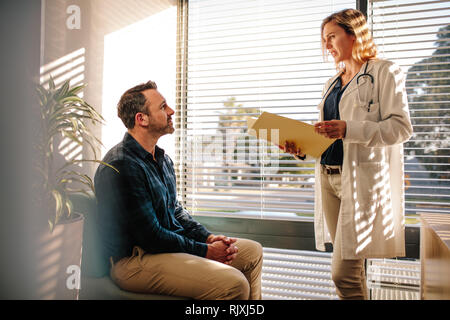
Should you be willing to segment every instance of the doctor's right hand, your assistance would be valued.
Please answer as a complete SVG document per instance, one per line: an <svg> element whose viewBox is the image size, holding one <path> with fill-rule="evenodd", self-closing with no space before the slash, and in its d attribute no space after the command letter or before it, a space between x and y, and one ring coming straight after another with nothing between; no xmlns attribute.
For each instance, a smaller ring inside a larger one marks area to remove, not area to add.
<svg viewBox="0 0 450 320"><path fill-rule="evenodd" d="M296 143L292 141L286 141L284 146L279 145L279 148L291 154L296 158L302 160L304 160L306 156L307 155L302 153L300 148L297 148Z"/></svg>

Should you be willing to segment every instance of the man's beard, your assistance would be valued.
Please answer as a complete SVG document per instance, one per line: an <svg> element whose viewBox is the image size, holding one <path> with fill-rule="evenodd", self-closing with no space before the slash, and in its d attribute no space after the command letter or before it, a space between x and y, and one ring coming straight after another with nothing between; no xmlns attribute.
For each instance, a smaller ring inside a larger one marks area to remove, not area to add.
<svg viewBox="0 0 450 320"><path fill-rule="evenodd" d="M157 133L162 136L163 135L168 134L172 134L175 130L175 128L173 126L173 122L170 121L169 123L169 120L166 126L162 126L156 127L155 126L151 124L149 127L149 129L153 132Z"/></svg>
<svg viewBox="0 0 450 320"><path fill-rule="evenodd" d="M175 130L174 126L173 125L173 120L169 119L171 120L168 120L167 126L165 128L166 130L165 131L170 134L172 134Z"/></svg>
<svg viewBox="0 0 450 320"><path fill-rule="evenodd" d="M175 130L176 129L172 126L174 125L168 124L168 126L167 126L165 131L167 132L165 133L172 134Z"/></svg>

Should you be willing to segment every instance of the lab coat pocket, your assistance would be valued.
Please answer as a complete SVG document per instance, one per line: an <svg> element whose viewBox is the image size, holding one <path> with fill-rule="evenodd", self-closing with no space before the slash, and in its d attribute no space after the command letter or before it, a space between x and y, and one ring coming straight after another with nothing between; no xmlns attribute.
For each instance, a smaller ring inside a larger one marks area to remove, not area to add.
<svg viewBox="0 0 450 320"><path fill-rule="evenodd" d="M355 103L353 109L352 107L352 111L351 116L347 117L352 120L365 121L369 121L376 122L380 121L380 109L379 111L380 106L379 103L365 104Z"/></svg>
<svg viewBox="0 0 450 320"><path fill-rule="evenodd" d="M354 108L358 111L357 112L353 118L358 120L365 121L371 121L376 122L380 121L380 109L379 111L380 106L379 103L372 103L370 104L356 104Z"/></svg>
<svg viewBox="0 0 450 320"><path fill-rule="evenodd" d="M382 162L360 162L359 166L356 171L355 187L354 194L354 200L356 204L355 221L357 229L361 230L366 228L373 223L379 208L379 203L381 188L381 184L383 178L381 174L382 170Z"/></svg>
<svg viewBox="0 0 450 320"><path fill-rule="evenodd" d="M384 157L384 153L382 149L373 147L367 147L360 144L359 144L357 148L358 153L357 154L358 159L358 163L365 163L369 166L370 164L377 163L383 161Z"/></svg>
<svg viewBox="0 0 450 320"><path fill-rule="evenodd" d="M379 103L371 103L367 108L367 112L366 119L372 121L376 122L380 121L380 114L379 110L380 106Z"/></svg>

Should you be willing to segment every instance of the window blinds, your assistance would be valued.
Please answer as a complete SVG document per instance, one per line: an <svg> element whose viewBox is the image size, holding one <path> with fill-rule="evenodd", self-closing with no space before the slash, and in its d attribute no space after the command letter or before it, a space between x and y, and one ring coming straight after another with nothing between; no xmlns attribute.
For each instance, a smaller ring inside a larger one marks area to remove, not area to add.
<svg viewBox="0 0 450 320"><path fill-rule="evenodd" d="M378 46L381 57L394 61L401 66L407 76L406 83L411 119L414 129L414 134L410 141L405 144L405 164L406 214L418 214L422 212L450 213L450 142L449 138L450 126L450 1L416 1L395 0L391 1L370 1L368 16L373 29L373 35Z"/></svg>
<svg viewBox="0 0 450 320"><path fill-rule="evenodd" d="M265 111L305 121L317 120L317 105L320 100L323 83L336 72L333 63L324 63L321 55L320 42L320 25L323 18L338 10L356 7L356 1L244 0L195 0L185 1L179 0L179 10L176 131L177 151L176 163L179 192L187 208L194 214L264 218L293 219L312 217L314 210L314 191L313 162L300 162L276 148L246 134L246 117L254 117ZM449 72L450 49L449 42L450 1L394 1L369 1L368 18L381 58L393 60L402 67L407 76L407 89L414 134L411 140L405 144L405 164L406 214L411 215L424 211L450 213L449 144L450 79Z"/></svg>
<svg viewBox="0 0 450 320"><path fill-rule="evenodd" d="M314 188L313 162L300 162L277 148L247 134L246 117L258 117L261 112L266 111L305 121L316 121L318 116L316 105L320 102L323 83L336 72L333 63L324 63L321 53L320 38L320 26L322 19L333 12L344 8L355 7L355 1L324 1L316 2L296 0L190 0L189 2L181 1L179 8L179 23L185 27L179 30L177 125L177 169L179 192L187 208L194 214L285 219L311 218L314 211Z"/></svg>

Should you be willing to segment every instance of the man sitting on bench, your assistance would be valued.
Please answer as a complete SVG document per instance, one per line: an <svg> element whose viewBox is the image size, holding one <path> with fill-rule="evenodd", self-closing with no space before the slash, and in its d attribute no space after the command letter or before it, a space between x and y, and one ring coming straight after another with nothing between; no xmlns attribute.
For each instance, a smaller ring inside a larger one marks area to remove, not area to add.
<svg viewBox="0 0 450 320"><path fill-rule="evenodd" d="M172 160L156 145L160 137L174 132L172 117L174 113L158 90L155 82L149 81L125 91L118 104L118 115L128 130L122 141L110 150L105 156L103 161L115 167L120 173L105 165L99 165L95 175L95 187L99 211L99 232L105 252L111 263L110 276L119 287L127 291L179 296L197 299L261 299L262 246L257 242L246 239L238 239L210 233L204 226L194 220L177 199L176 188L176 179Z"/></svg>

